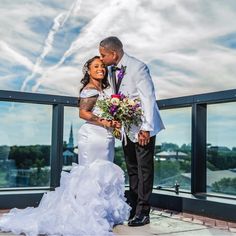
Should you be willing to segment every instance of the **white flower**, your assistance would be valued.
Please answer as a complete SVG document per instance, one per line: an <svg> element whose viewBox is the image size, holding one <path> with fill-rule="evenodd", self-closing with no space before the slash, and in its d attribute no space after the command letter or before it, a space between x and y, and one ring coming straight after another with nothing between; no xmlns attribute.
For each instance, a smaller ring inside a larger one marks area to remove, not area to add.
<svg viewBox="0 0 236 236"><path fill-rule="evenodd" d="M135 104L134 100L130 99L128 101L128 105L132 106L136 105Z"/></svg>
<svg viewBox="0 0 236 236"><path fill-rule="evenodd" d="M117 105L115 106L119 105L120 101L118 98L112 98L111 100L111 104L113 105Z"/></svg>

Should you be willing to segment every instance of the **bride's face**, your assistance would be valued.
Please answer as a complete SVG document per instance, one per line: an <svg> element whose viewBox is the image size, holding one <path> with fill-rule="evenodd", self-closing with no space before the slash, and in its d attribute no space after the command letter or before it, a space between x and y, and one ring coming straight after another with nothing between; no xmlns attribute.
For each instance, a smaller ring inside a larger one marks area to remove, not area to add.
<svg viewBox="0 0 236 236"><path fill-rule="evenodd" d="M95 59L90 65L89 70L89 74L91 78L96 79L101 79L101 80L105 77L106 69L104 63L99 59Z"/></svg>

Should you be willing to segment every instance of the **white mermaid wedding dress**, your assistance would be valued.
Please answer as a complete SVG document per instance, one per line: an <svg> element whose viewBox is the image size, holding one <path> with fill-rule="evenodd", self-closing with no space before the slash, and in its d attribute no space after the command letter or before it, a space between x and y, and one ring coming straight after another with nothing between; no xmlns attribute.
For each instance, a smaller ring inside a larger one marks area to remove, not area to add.
<svg viewBox="0 0 236 236"><path fill-rule="evenodd" d="M114 139L110 131L100 126L94 125L87 122L80 127L78 139L79 165L74 163L70 173L66 172L61 173L60 187L58 187L53 191L44 194L38 207L28 207L24 209L20 209L14 208L0 219L0 229L3 231L10 231L16 234L23 233L30 236L34 236L39 234L73 236L74 235L113 235L112 229L115 224L119 224L125 221L129 217L130 207L125 201L124 192L124 174L120 167L113 163L114 155ZM96 90L83 90L80 96L83 98L90 97L98 94L100 99L103 95ZM100 111L93 109L94 114Z"/></svg>

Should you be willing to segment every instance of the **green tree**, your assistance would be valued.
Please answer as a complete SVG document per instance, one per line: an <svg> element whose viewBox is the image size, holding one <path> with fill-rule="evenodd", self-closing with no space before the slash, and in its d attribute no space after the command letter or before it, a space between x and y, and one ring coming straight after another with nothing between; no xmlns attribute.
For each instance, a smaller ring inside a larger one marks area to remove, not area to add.
<svg viewBox="0 0 236 236"><path fill-rule="evenodd" d="M223 170L227 169L234 168L236 167L236 152L234 151L225 152L225 151L212 150L208 150L207 154L207 158L208 162L212 164L217 170Z"/></svg>
<svg viewBox="0 0 236 236"><path fill-rule="evenodd" d="M36 160L44 160L44 165L49 165L50 163L50 146L46 145L31 145L29 146L13 146L10 148L9 159L11 159L15 160L16 167L19 168L27 169L31 168L35 163L36 165Z"/></svg>
<svg viewBox="0 0 236 236"><path fill-rule="evenodd" d="M214 192L224 193L229 194L236 194L236 178L222 178L221 180L216 182L212 184L212 189L210 189Z"/></svg>
<svg viewBox="0 0 236 236"><path fill-rule="evenodd" d="M175 161L155 161L154 163L154 167L155 179L159 182L167 178L180 174L180 167L179 162Z"/></svg>
<svg viewBox="0 0 236 236"><path fill-rule="evenodd" d="M30 174L29 182L29 186L49 186L50 176L50 171L46 169L41 169L40 171L36 170L38 171L32 171Z"/></svg>
<svg viewBox="0 0 236 236"><path fill-rule="evenodd" d="M123 149L120 145L119 147L115 147L115 154L114 163L121 167L121 169L125 172L127 172L125 160L124 155Z"/></svg>
<svg viewBox="0 0 236 236"><path fill-rule="evenodd" d="M180 148L179 150L186 153L191 153L191 145L189 144L183 144Z"/></svg>
<svg viewBox="0 0 236 236"><path fill-rule="evenodd" d="M165 143L167 142L163 143L162 142L161 151L169 151L167 150L175 151L179 150L179 146L177 144L171 143Z"/></svg>
<svg viewBox="0 0 236 236"><path fill-rule="evenodd" d="M181 172L186 173L191 172L191 161L189 160L183 160L185 161L180 161L179 163Z"/></svg>

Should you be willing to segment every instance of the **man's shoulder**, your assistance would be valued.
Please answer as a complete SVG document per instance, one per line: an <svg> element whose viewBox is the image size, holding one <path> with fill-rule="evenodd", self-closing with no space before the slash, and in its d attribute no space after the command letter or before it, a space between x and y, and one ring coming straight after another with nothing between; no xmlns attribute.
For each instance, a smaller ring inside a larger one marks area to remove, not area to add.
<svg viewBox="0 0 236 236"><path fill-rule="evenodd" d="M131 56L126 53L125 54L126 58L127 56L127 60L130 64L131 63L136 66L139 67L143 67L147 65L142 61L138 59L135 57Z"/></svg>

